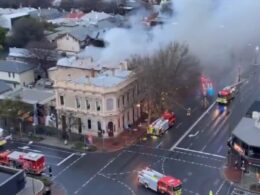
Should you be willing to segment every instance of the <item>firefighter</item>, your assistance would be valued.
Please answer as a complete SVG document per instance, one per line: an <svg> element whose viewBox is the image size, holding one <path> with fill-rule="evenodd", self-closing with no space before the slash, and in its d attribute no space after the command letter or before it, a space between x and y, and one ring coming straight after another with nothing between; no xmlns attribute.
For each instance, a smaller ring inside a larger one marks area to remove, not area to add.
<svg viewBox="0 0 260 195"><path fill-rule="evenodd" d="M50 166L48 166L49 177L52 177L52 167Z"/></svg>

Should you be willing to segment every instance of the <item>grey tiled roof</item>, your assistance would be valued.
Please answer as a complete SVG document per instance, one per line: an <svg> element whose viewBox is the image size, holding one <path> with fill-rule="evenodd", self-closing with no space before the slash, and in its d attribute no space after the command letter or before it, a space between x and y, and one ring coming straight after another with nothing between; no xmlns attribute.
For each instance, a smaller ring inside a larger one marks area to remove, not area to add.
<svg viewBox="0 0 260 195"><path fill-rule="evenodd" d="M0 80L0 94L4 93L12 89L5 81Z"/></svg>
<svg viewBox="0 0 260 195"><path fill-rule="evenodd" d="M93 36L95 32L94 33L93 28L89 27L80 26L73 29L73 30L68 33L69 34L75 38L76 39L80 41L84 41L89 35L89 37L93 37Z"/></svg>
<svg viewBox="0 0 260 195"><path fill-rule="evenodd" d="M5 72L24 73L23 72L33 69L35 66L31 64L25 63L14 61L0 60L0 71Z"/></svg>

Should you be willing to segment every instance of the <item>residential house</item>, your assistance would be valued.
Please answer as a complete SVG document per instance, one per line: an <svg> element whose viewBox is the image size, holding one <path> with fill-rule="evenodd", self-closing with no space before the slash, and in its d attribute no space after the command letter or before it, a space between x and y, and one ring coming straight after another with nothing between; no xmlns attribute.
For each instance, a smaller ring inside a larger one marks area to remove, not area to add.
<svg viewBox="0 0 260 195"><path fill-rule="evenodd" d="M6 9L1 8L0 11L0 26L6 29L11 30L12 30L13 25L15 21L19 19L24 17L28 17L31 12L37 9L33 8L30 8L24 7L23 8L15 9L6 8Z"/></svg>
<svg viewBox="0 0 260 195"><path fill-rule="evenodd" d="M35 67L34 65L26 63L14 61L2 60L0 62L0 80L4 81L12 87L13 89L23 87L21 86L25 86L35 81L34 71Z"/></svg>
<svg viewBox="0 0 260 195"><path fill-rule="evenodd" d="M94 136L98 136L111 137L116 136L126 129L132 124L140 118L140 111L138 95L138 86L136 82L136 78L134 73L130 71L121 69L114 69L101 72L95 76L90 76L72 77L62 80L56 80L54 86L56 98L56 107L59 117L59 128L66 130L70 129L73 132L83 134L91 134Z"/></svg>
<svg viewBox="0 0 260 195"><path fill-rule="evenodd" d="M73 9L72 9L70 13L65 16L65 18L68 18L72 20L78 20L82 18L85 14L85 13L81 11L76 9L77 10Z"/></svg>
<svg viewBox="0 0 260 195"><path fill-rule="evenodd" d="M37 19L42 20L52 20L63 17L67 14L66 12L62 12L55 8L38 8L37 10L30 12L30 16Z"/></svg>
<svg viewBox="0 0 260 195"><path fill-rule="evenodd" d="M5 81L1 81L0 79L0 100L2 96L8 92L12 91L12 89Z"/></svg>

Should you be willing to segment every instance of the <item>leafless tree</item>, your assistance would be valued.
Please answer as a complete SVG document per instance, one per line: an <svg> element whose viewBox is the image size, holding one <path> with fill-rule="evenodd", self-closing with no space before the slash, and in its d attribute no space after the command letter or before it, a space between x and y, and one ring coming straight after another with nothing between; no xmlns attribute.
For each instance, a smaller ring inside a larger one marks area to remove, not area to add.
<svg viewBox="0 0 260 195"><path fill-rule="evenodd" d="M181 102L181 100L190 95L190 92L194 90L198 86L199 82L199 78L201 74L201 67L199 66L199 62L197 58L190 54L189 50L187 45L183 45L176 43L171 43L165 48L159 50L151 56L147 56L143 57L139 56L135 56L130 60L129 65L130 69L132 69L136 72L141 91L146 103L148 112L148 121L150 122L151 117L159 114L164 110L173 108L176 102Z"/></svg>
<svg viewBox="0 0 260 195"><path fill-rule="evenodd" d="M29 51L29 58L26 59L31 63L38 65L38 67L41 77L47 77L47 71L50 67L55 66L56 62L57 55L54 49L55 47L54 45L47 40L43 39L39 41L32 41L28 43L26 47Z"/></svg>

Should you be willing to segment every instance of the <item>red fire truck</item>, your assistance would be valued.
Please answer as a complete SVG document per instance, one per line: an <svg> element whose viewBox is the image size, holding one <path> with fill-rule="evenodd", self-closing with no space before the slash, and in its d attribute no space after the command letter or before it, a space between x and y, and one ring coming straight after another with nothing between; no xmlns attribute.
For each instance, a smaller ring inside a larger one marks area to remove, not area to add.
<svg viewBox="0 0 260 195"><path fill-rule="evenodd" d="M180 195L182 194L181 190L182 186L182 182L180 180L173 177L164 175L156 171L149 168L146 168L138 173L138 182L146 187L151 189L162 194L175 195Z"/></svg>
<svg viewBox="0 0 260 195"><path fill-rule="evenodd" d="M174 113L172 112L165 111L162 117L161 117L156 120L151 124L149 126L147 130L147 134L160 136L161 135L165 133L169 128L173 126L176 121L176 117Z"/></svg>
<svg viewBox="0 0 260 195"><path fill-rule="evenodd" d="M43 154L35 153L31 152L25 153L26 152L12 151L12 152L8 150L1 153L0 154L0 164L2 165L9 166L17 168L24 169L26 172L37 175L41 174L44 171L45 167L45 158Z"/></svg>

